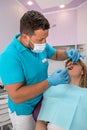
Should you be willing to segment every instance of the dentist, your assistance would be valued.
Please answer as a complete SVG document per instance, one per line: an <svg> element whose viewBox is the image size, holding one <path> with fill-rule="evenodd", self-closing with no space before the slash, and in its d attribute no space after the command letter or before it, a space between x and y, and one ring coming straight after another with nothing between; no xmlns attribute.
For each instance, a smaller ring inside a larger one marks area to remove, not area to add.
<svg viewBox="0 0 87 130"><path fill-rule="evenodd" d="M71 58L73 62L77 62L81 56L79 52L76 50L67 50L69 51L63 50L56 50L52 47L46 42L46 39L48 35L50 27L50 25L47 19L39 12L32 10L33 11L28 11L24 14L20 20L20 34L17 34L13 39L3 51L0 56L0 76L3 84L8 94L8 102L9 112L11 119L13 127L13 130L34 130L35 128L35 123L33 118L32 115L33 110L37 103L41 100L43 92L50 87L54 86L58 84L68 83L70 81L69 76L67 72L67 69L60 70L56 70L49 78L48 75L48 59L59 60L64 60L68 58Z"/></svg>

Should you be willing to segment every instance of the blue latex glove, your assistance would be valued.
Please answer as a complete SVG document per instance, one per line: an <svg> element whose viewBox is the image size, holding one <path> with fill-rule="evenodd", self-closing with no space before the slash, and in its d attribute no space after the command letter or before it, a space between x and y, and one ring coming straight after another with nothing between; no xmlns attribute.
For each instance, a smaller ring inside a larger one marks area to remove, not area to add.
<svg viewBox="0 0 87 130"><path fill-rule="evenodd" d="M67 70L69 69L66 68L64 69L60 69L56 71L49 77L48 78L47 80L50 86L54 86L60 84L65 84L69 83L70 79L69 74L68 76L68 71Z"/></svg>
<svg viewBox="0 0 87 130"><path fill-rule="evenodd" d="M84 56L80 54L81 53L77 50L71 49L72 50L67 50L66 53L67 57L71 59L73 63L74 62L79 62L77 61L81 58L84 59Z"/></svg>

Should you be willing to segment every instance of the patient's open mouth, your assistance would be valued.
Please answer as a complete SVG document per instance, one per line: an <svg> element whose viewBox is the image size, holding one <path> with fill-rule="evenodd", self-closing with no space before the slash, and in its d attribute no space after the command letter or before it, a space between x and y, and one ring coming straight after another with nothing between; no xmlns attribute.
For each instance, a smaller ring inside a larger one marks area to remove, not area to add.
<svg viewBox="0 0 87 130"><path fill-rule="evenodd" d="M74 68L72 67L73 68L68 68L68 70L72 70Z"/></svg>
<svg viewBox="0 0 87 130"><path fill-rule="evenodd" d="M69 65L68 63L66 67L68 68L68 70L72 70L73 68L73 63L69 63Z"/></svg>
<svg viewBox="0 0 87 130"><path fill-rule="evenodd" d="M69 69L67 70L72 70L73 69L73 65L72 67L70 66L66 67Z"/></svg>

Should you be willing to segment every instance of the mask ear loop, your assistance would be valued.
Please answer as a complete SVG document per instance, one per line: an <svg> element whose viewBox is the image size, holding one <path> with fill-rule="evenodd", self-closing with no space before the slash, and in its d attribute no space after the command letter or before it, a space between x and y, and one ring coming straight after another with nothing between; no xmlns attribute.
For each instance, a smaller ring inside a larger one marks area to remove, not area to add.
<svg viewBox="0 0 87 130"><path fill-rule="evenodd" d="M32 42L29 37L30 42L29 43L29 47L32 51L34 47L34 45L32 43Z"/></svg>
<svg viewBox="0 0 87 130"><path fill-rule="evenodd" d="M29 43L29 49L32 50L32 48Z"/></svg>

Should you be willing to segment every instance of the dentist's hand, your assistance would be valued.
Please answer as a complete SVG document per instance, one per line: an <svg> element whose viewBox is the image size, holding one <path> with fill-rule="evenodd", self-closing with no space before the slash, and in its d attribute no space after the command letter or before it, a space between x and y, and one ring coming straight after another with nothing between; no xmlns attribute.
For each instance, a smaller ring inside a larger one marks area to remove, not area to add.
<svg viewBox="0 0 87 130"><path fill-rule="evenodd" d="M66 53L67 57L71 59L73 63L74 62L79 62L77 61L81 58L84 59L84 56L80 54L81 53L77 50L71 49L72 50L67 50Z"/></svg>
<svg viewBox="0 0 87 130"><path fill-rule="evenodd" d="M60 84L65 84L69 83L70 79L69 74L68 76L68 71L67 70L69 69L66 68L64 69L60 69L56 71L49 77L48 78L47 80L50 86L54 86Z"/></svg>

